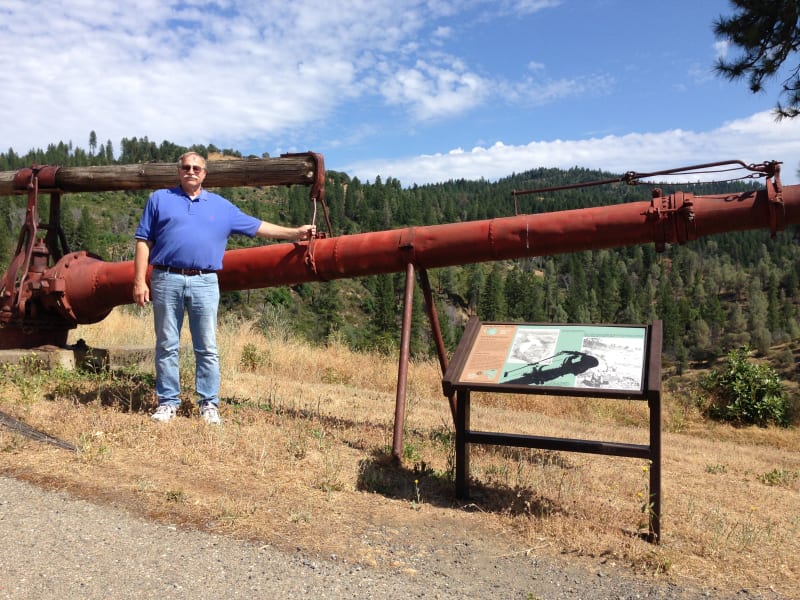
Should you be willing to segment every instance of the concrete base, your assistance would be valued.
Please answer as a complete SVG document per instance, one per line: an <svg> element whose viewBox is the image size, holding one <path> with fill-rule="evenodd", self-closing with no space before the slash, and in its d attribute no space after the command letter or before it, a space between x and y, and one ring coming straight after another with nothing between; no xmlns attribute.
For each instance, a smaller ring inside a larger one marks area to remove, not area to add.
<svg viewBox="0 0 800 600"><path fill-rule="evenodd" d="M35 361L49 369L60 367L69 370L76 368L98 371L103 370L113 370L141 364L151 366L154 360L154 348L142 346L130 346L105 349L88 347L81 339L77 345L64 347L46 346L30 349L22 349L0 350L0 364L21 364L27 361Z"/></svg>

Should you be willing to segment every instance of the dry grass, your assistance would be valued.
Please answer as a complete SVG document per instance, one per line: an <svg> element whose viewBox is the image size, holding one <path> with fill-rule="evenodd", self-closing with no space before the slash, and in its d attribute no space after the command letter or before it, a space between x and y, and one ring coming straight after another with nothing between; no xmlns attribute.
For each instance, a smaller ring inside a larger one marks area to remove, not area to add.
<svg viewBox="0 0 800 600"><path fill-rule="evenodd" d="M453 439L451 418L436 362L413 363L410 368L402 468L390 462L398 358L356 354L335 343L322 350L284 336L279 322L265 338L252 324L230 321L221 325L219 340L223 368L222 427L209 427L196 418L180 418L166 426L151 422L147 414L155 405L149 364L138 372L96 377L7 369L1 385L0 409L79 447L75 454L29 440L0 427L1 472L86 497L114 503L150 517L373 565L405 568L403 552L387 551L385 539L412 531L421 546L435 543L437 531L451 526L483 540L494 539L509 554L528 550L574 557L603 557L641 572L729 589L770 587L791 597L800 578L800 435L797 429L736 428L703 422L691 408L665 393L662 544L654 547L633 534L644 522L643 499L647 493L646 463L633 459L478 446L471 452L472 500L464 506L453 498ZM638 402L534 397L485 396L472 398L474 429L647 443L647 409ZM150 315L117 310L99 325L82 327L73 335L97 347L152 343ZM185 352L184 385L191 383L192 358ZM194 411L187 393L183 414Z"/></svg>

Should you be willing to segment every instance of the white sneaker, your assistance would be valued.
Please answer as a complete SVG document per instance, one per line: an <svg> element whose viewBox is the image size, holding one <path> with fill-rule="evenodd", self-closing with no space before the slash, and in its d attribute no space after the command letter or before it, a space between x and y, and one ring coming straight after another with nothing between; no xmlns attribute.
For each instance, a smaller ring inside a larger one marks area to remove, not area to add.
<svg viewBox="0 0 800 600"><path fill-rule="evenodd" d="M216 425L220 423L221 421L219 414L218 407L211 402L204 402L200 407L200 415L207 423Z"/></svg>
<svg viewBox="0 0 800 600"><path fill-rule="evenodd" d="M167 422L174 418L176 414L176 407L170 404L160 404L156 410L151 416L151 420L162 422Z"/></svg>

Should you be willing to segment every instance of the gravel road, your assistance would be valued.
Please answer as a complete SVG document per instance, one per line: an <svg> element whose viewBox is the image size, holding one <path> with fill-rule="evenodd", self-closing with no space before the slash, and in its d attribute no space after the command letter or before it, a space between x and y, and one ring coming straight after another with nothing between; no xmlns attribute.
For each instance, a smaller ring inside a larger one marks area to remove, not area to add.
<svg viewBox="0 0 800 600"><path fill-rule="evenodd" d="M384 599L426 598L558 600L565 599L657 599L735 598L739 600L784 598L769 592L739 590L734 593L676 587L670 584L639 580L600 562L594 565L558 564L552 560L527 556L491 557L466 542L448 543L443 551L421 556L415 567L401 572L354 566L332 557L310 557L299 550L289 553L269 545L261 545L146 521L113 506L92 504L61 493L43 490L12 478L0 478L0 598L42 600L157 598L161 599L296 598L332 599L347 598Z"/></svg>

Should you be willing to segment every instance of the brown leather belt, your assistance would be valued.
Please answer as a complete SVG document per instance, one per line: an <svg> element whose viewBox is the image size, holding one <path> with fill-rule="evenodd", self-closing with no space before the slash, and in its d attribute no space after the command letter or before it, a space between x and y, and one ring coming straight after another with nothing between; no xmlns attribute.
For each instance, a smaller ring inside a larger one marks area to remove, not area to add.
<svg viewBox="0 0 800 600"><path fill-rule="evenodd" d="M191 269L170 267L163 265L153 265L153 269L164 271L171 273L175 273L187 276L192 276L206 274L216 273L216 270Z"/></svg>

